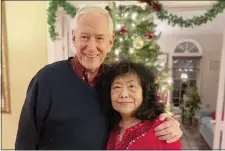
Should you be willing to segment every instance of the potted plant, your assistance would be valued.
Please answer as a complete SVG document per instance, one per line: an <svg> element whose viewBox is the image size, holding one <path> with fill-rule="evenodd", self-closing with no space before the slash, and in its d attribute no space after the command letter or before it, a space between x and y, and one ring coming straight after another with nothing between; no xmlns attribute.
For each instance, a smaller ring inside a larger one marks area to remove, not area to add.
<svg viewBox="0 0 225 151"><path fill-rule="evenodd" d="M195 115L196 111L200 109L201 100L196 87L187 87L185 95L187 101L185 102L184 103L182 107L182 122L184 122L184 119L189 119L190 123L191 124L192 124L193 118Z"/></svg>

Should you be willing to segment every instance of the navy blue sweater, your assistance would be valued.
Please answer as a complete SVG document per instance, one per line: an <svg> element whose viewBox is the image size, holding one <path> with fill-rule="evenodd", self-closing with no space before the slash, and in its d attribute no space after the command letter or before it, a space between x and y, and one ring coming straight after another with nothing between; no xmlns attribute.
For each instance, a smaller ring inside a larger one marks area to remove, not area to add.
<svg viewBox="0 0 225 151"><path fill-rule="evenodd" d="M108 122L100 107L101 105L97 95L96 88L92 87L80 80L73 70L69 60L66 60L48 65L39 71L31 81L28 88L25 102L22 109L19 123L17 136L15 145L15 149L27 149L31 150L36 149L68 149L72 150L79 149L105 149L105 144L108 137Z"/></svg>

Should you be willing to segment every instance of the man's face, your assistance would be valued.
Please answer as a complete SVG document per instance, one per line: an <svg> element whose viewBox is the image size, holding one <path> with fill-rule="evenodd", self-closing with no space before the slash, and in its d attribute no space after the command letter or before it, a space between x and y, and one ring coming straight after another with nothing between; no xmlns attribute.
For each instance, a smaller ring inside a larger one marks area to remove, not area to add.
<svg viewBox="0 0 225 151"><path fill-rule="evenodd" d="M78 21L76 29L73 32L73 44L76 49L76 54L81 65L86 69L92 71L98 70L98 69L104 61L105 58L108 51L110 51L113 45L114 37L114 35L110 34L109 29L109 22L107 16L101 14L95 13L89 13L81 15Z"/></svg>

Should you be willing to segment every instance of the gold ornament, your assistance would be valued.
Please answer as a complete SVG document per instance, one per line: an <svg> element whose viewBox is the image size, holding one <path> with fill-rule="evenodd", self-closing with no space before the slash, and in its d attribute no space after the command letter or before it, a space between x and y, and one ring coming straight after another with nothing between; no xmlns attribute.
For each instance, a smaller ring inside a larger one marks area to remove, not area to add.
<svg viewBox="0 0 225 151"><path fill-rule="evenodd" d="M143 48L144 44L144 41L142 37L140 36L136 37L133 41L133 47L137 49L139 49Z"/></svg>

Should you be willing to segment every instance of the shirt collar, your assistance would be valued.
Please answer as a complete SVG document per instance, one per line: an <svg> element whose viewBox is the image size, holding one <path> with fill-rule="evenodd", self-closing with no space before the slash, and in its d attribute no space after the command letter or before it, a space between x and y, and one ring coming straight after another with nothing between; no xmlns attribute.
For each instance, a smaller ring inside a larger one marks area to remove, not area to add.
<svg viewBox="0 0 225 151"><path fill-rule="evenodd" d="M104 72L104 67L102 64L100 67L98 73L94 79L93 81L88 81L86 69L81 65L76 55L71 61L71 63L75 72L76 72L79 77L80 78L91 85L95 85L97 78L101 76Z"/></svg>

